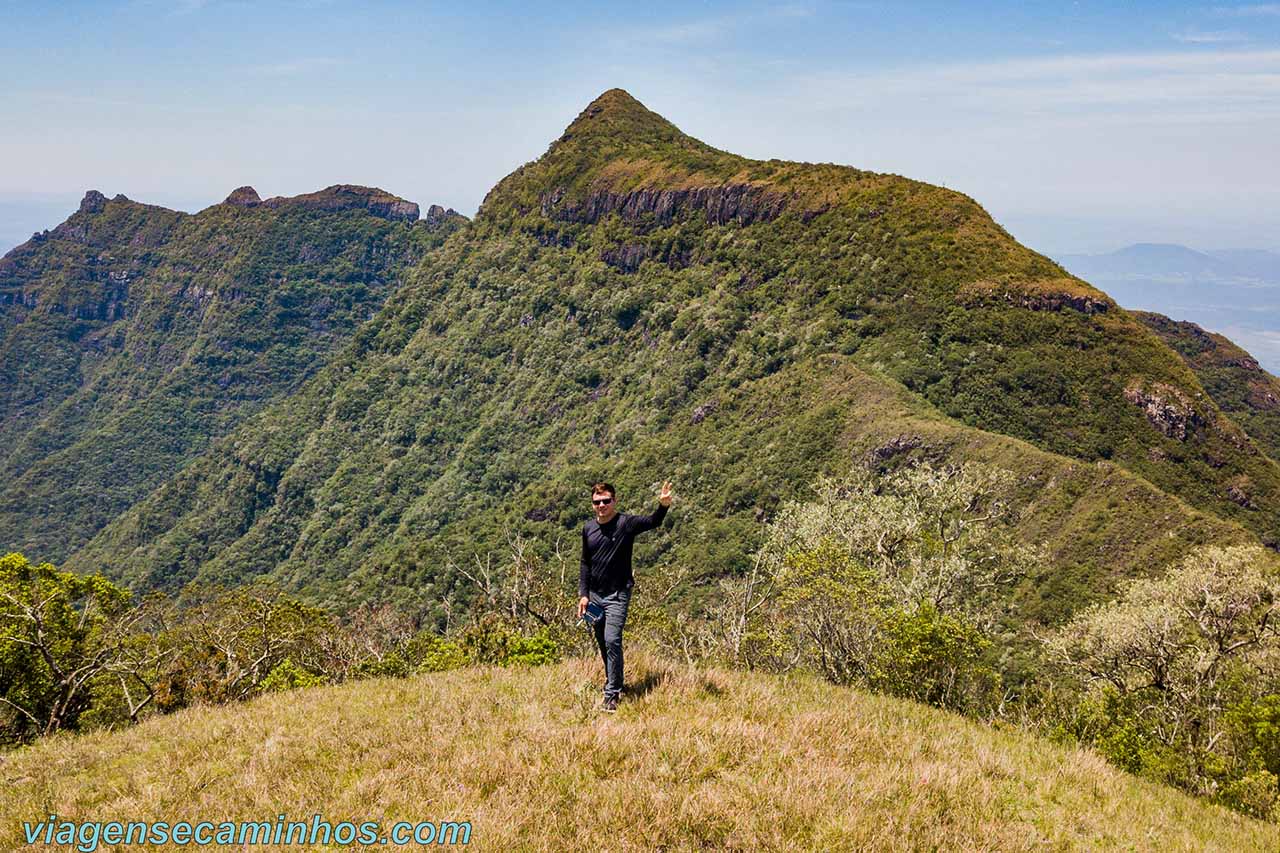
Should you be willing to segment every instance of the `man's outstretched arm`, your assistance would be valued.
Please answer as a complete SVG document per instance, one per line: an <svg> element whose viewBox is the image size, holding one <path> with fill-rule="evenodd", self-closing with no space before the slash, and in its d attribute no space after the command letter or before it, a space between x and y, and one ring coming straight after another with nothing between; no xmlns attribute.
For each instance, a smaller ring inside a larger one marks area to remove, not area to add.
<svg viewBox="0 0 1280 853"><path fill-rule="evenodd" d="M630 532L635 533L645 532L660 526L667 512L667 507L660 504L652 515L644 516L631 516Z"/></svg>
<svg viewBox="0 0 1280 853"><path fill-rule="evenodd" d="M634 533L644 532L660 526L666 514L672 500L671 485L669 481L664 481L659 498L659 506L651 516L633 516L631 530Z"/></svg>

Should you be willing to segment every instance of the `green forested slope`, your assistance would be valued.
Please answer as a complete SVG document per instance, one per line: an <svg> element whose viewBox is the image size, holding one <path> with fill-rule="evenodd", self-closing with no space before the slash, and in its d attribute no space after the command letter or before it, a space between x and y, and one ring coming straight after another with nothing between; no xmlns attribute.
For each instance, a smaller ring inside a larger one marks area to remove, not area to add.
<svg viewBox="0 0 1280 853"><path fill-rule="evenodd" d="M1173 320L1160 314L1148 312L1133 313L1182 356L1216 404L1243 428L1252 439L1273 459L1280 459L1280 380L1263 369L1249 353L1222 335L1207 331L1194 323Z"/></svg>
<svg viewBox="0 0 1280 853"><path fill-rule="evenodd" d="M192 215L89 192L75 215L0 258L0 454L6 479L0 489L0 548L61 559L262 404L296 388L381 305L401 274L465 220L434 207L427 221L417 221L417 206L374 189L334 186L314 195L260 201L251 188L241 188L226 202Z"/></svg>
<svg viewBox="0 0 1280 853"><path fill-rule="evenodd" d="M1021 474L1024 536L1049 543L1053 561L1018 594L1028 615L1051 621L1109 590L1117 577L1151 570L1194 542L1272 535L1280 506L1280 471L1205 394L1195 374L1160 338L1102 294L1014 241L972 199L918 182L836 166L745 160L694 141L617 89L591 104L546 154L494 187L475 221L425 258L407 284L301 392L266 408L105 529L69 562L73 568L110 571L137 586L175 586L194 577L234 581L269 573L337 607L371 596L437 604L460 589L456 565L522 531L550 549L558 540L572 562L586 483L603 476L621 485L624 509L641 510L653 498L648 487L663 477L675 479L680 496L670 523L639 560L684 565L698 578L738 569L754 545L759 521L818 473L910 445L909 453L989 459ZM1250 479L1253 498L1246 506L1229 493L1240 476Z"/></svg>

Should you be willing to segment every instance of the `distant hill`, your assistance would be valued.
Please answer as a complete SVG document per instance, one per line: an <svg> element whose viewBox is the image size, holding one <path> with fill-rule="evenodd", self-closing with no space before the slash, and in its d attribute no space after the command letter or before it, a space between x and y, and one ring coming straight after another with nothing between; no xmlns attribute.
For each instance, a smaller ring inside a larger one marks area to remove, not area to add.
<svg viewBox="0 0 1280 853"><path fill-rule="evenodd" d="M1199 251L1173 244L1138 244L1111 253L1095 255L1062 255L1057 260L1071 272L1100 286L1125 307L1150 311L1185 320L1226 335L1247 348L1267 370L1280 373L1280 253L1255 249Z"/></svg>
<svg viewBox="0 0 1280 853"><path fill-rule="evenodd" d="M1280 284L1280 253L1254 249L1237 249L1201 251L1174 244L1140 243L1110 253L1090 255L1076 254L1059 256L1058 261L1084 278L1112 279L1127 276L1152 279L1228 281Z"/></svg>
<svg viewBox="0 0 1280 853"><path fill-rule="evenodd" d="M476 219L428 255L371 321L298 392L267 406L106 527L67 562L76 569L104 568L140 588L179 586L192 578L236 582L267 574L336 608L373 597L438 607L471 589L457 567L478 552L502 553L516 533L573 551L586 483L603 476L620 484L624 509L643 510L661 477L675 479L680 495L671 523L639 557L641 569L660 561L692 568L690 595L706 594L708 580L740 569L781 500L802 495L815 474L902 450L944 458L982 458L1020 473L1025 536L1052 543L1054 562L1019 595L1036 618L1056 619L1111 590L1119 577L1148 572L1191 543L1252 535L1280 542L1280 467L1213 399L1178 352L1106 294L1017 243L969 197L928 184L847 167L745 159L696 141L619 89L591 103L541 157L513 172L489 193Z"/></svg>
<svg viewBox="0 0 1280 853"><path fill-rule="evenodd" d="M260 200L251 187L240 188L224 202L192 215L89 191L75 215L0 257L0 455L5 476L0 488L0 547L59 561L202 450L267 403L301 386L399 284L400 276L465 220L436 207L421 221L417 205L371 188L337 186L306 196Z"/></svg>
<svg viewBox="0 0 1280 853"><path fill-rule="evenodd" d="M1240 276L1253 278L1259 281L1274 284L1280 283L1280 253L1255 249L1227 249L1212 251L1210 255L1229 264L1232 269Z"/></svg>
<svg viewBox="0 0 1280 853"><path fill-rule="evenodd" d="M610 849L823 850L1273 850L1280 846L1280 829L1112 768L1093 752L1056 746L1011 728L998 729L921 705L832 686L812 677L696 669L670 663L628 647L629 687L615 716L597 713L599 660L585 658L533 669L472 668L395 680L360 681L266 696L239 705L189 708L122 731L50 738L5 756L0 802L0 847L23 848L22 822L48 818L111 821L304 821L382 821L382 833L397 821L470 821L469 850L599 850L606 832Z"/></svg>

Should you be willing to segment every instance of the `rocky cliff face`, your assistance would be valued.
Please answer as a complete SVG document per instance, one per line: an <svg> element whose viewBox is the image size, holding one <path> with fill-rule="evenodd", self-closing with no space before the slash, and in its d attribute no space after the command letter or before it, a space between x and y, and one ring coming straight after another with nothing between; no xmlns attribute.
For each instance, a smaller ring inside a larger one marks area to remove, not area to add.
<svg viewBox="0 0 1280 853"><path fill-rule="evenodd" d="M1065 278L1036 281L1028 281L1001 283L982 281L963 287L959 294L961 303L968 305L994 302L1035 311L1057 311L1068 309L1089 315L1104 313L1114 307L1114 302L1102 292L1085 286L1080 282Z"/></svg>
<svg viewBox="0 0 1280 853"><path fill-rule="evenodd" d="M1156 333L1185 360L1186 364L1193 370L1214 402L1238 422L1249 436L1273 459L1280 459L1280 380L1263 369L1250 354L1222 335L1204 329L1194 323L1174 320L1159 314L1148 312L1134 312L1135 316Z"/></svg>
<svg viewBox="0 0 1280 853"><path fill-rule="evenodd" d="M677 217L703 212L710 224L723 225L732 222L743 225L772 220L781 215L792 199L770 187L748 184L725 184L678 189L641 189L621 193L608 190L595 190L581 203L565 202L564 190L557 190L541 197L541 211L547 218L584 223L596 223L606 216L616 213L629 222L638 222L649 216L658 225L668 225Z"/></svg>

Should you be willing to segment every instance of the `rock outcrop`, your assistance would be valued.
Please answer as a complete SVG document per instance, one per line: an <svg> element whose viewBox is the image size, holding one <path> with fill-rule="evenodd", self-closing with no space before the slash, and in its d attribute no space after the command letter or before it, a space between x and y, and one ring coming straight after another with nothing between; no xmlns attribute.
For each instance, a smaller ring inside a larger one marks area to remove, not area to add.
<svg viewBox="0 0 1280 853"><path fill-rule="evenodd" d="M452 217L461 216L458 212L451 208L445 208L436 204L432 204L428 208L424 221L431 226L437 225Z"/></svg>
<svg viewBox="0 0 1280 853"><path fill-rule="evenodd" d="M652 253L648 247L630 243L626 243L616 247L605 249L600 256L603 261L613 267L623 272L629 273L637 271L644 260L650 257Z"/></svg>
<svg viewBox="0 0 1280 853"><path fill-rule="evenodd" d="M1142 409L1149 422L1164 435L1185 442L1189 434L1206 423L1204 416L1199 413L1190 397L1182 390L1166 383L1157 382L1149 384L1135 379L1124 390L1125 399Z"/></svg>
<svg viewBox="0 0 1280 853"><path fill-rule="evenodd" d="M419 206L377 188L349 185L334 185L317 192L290 197L274 197L261 202L265 207L278 208L296 205L316 210L335 211L354 209L363 209L376 216L391 220L416 222L419 217Z"/></svg>
<svg viewBox="0 0 1280 853"><path fill-rule="evenodd" d="M79 212L87 214L92 214L101 212L105 207L107 200L106 196L102 193L96 190L88 190L80 203Z"/></svg>
<svg viewBox="0 0 1280 853"><path fill-rule="evenodd" d="M1005 304L1036 311L1059 311L1065 308L1088 314L1097 314L1107 312L1114 304L1106 295L1071 279L1052 279L1044 281L1001 283L985 281L968 285L960 294L962 303L1001 302Z"/></svg>
<svg viewBox="0 0 1280 853"><path fill-rule="evenodd" d="M253 187L246 185L233 190L223 202L227 204L242 207L253 207L262 203L261 198Z"/></svg>
<svg viewBox="0 0 1280 853"><path fill-rule="evenodd" d="M772 220L781 215L791 201L789 196L767 186L752 184L724 184L677 189L641 189L621 193L608 190L594 190L580 203L566 202L563 190L557 190L541 197L541 213L549 218L584 223L594 223L614 212L627 221L638 221L651 215L656 224L669 224L678 216L703 212L711 224L722 225L734 222L742 225Z"/></svg>

